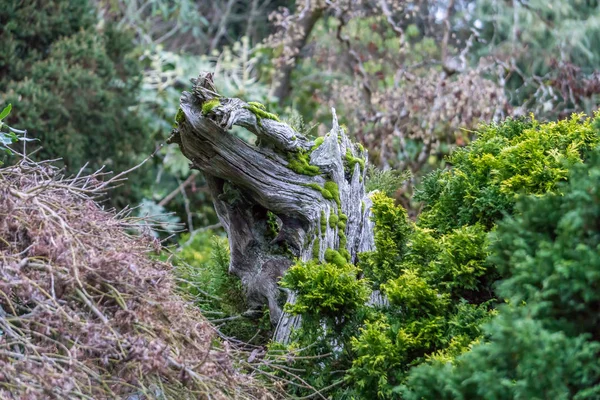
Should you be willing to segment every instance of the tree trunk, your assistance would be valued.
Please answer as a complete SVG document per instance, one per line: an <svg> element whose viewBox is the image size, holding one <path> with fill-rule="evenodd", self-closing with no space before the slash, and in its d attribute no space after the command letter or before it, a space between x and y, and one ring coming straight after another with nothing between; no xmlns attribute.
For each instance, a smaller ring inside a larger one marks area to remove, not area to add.
<svg viewBox="0 0 600 400"><path fill-rule="evenodd" d="M293 302L294 294L288 292L288 299L278 285L278 280L297 259L304 261L314 258L324 261L326 249L336 249L351 262L357 262L357 253L374 249L373 226L370 217L370 200L365 194L364 182L367 153L360 145L353 144L339 125L333 109L333 127L327 135L316 142L306 137L264 110L260 104L219 96L213 84L212 74L202 73L194 82L193 91L183 93L177 118L178 125L169 141L178 143L183 154L192 162L192 166L204 174L219 218L229 237L231 256L229 271L240 278L245 289L250 309L257 310L267 303L270 311L271 322L277 326L275 340L286 341L292 326L297 325L298 319L282 314L282 307L286 300ZM257 145L251 145L228 132L234 125L241 126L257 136Z"/></svg>
<svg viewBox="0 0 600 400"><path fill-rule="evenodd" d="M295 67L297 60L307 41L316 23L321 17L326 6L318 1L313 2L307 1L305 6L296 16L286 32L283 42L283 54L280 61L281 65L276 71L274 75L270 95L278 98L279 104L283 104L286 97L288 97L291 91L291 74Z"/></svg>

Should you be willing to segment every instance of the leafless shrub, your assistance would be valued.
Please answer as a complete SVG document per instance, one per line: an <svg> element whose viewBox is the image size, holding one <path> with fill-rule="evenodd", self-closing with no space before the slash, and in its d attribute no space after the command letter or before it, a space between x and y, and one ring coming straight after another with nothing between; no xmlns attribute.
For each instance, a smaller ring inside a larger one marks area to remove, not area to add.
<svg viewBox="0 0 600 400"><path fill-rule="evenodd" d="M170 266L151 254L160 251L160 244L150 237L133 233L141 223L126 211L117 214L101 209L93 199L121 177L106 180L102 172L86 176L65 177L48 163L33 163L25 159L16 165L0 169L0 399L64 399L69 398L100 399L198 398L203 399L273 399L274 395L260 386L252 376L242 373L227 345L215 346L216 332L198 310L177 293Z"/></svg>

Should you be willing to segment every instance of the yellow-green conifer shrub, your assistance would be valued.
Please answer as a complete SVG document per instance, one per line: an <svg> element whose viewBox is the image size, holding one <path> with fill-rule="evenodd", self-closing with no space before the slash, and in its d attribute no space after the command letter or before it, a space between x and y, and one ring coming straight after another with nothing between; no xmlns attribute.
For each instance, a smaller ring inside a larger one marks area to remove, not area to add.
<svg viewBox="0 0 600 400"><path fill-rule="evenodd" d="M508 300L485 330L488 339L472 346L471 350L447 362L435 360L412 371L406 383L401 389L403 399L411 400L430 399L534 399L596 399L600 397L600 315L597 308L600 303L600 163L600 150L595 150L590 160L573 167L568 182L557 186L557 193L540 196L530 195L517 202L515 215L499 223L491 241L491 261L496 265L503 279L498 286L498 294Z"/></svg>
<svg viewBox="0 0 600 400"><path fill-rule="evenodd" d="M365 281L358 278L359 270L336 251L328 248L325 257L327 262L322 264L315 260L296 264L289 269L282 280L281 285L297 292L297 302L293 305L287 305L286 310L295 314L309 314L319 318L333 317L350 313L363 306L368 298L370 291Z"/></svg>
<svg viewBox="0 0 600 400"><path fill-rule="evenodd" d="M541 123L533 118L513 120L509 119L502 123L483 126L477 134L477 139L468 146L456 150L449 156L448 161L452 168L439 170L427 176L415 199L423 202L424 210L419 219L419 225L444 233L464 225L480 223L490 230L498 219L511 212L517 197L521 194L542 194L555 191L558 183L566 179L569 168L584 161L587 155L600 141L598 130L595 126L600 119L600 113L591 118L575 113L571 118L555 122Z"/></svg>
<svg viewBox="0 0 600 400"><path fill-rule="evenodd" d="M405 210L380 191L372 195L376 250L359 255L359 268L353 273L364 274L364 284L382 292L390 303L387 307L354 304L351 312L335 311L336 318L326 329L322 323L332 314L310 312L307 305L303 315L320 322L307 324L295 333L295 346L300 347L315 343L304 355L327 355L319 366L301 364L308 372L301 377L319 388L335 385L328 393L332 399L401 399L398 387L409 382L408 396L414 390L414 399L455 398L441 386L429 391L419 382L427 380L427 387L433 387L437 372L467 395L461 398L486 398L481 394L459 386L478 369L464 367L464 374L453 377L450 368L442 365L464 358L470 362L469 349L488 339L483 328L498 313L497 306L508 296L513 304L533 301L530 297L517 297L506 291L495 293L495 284L510 268L496 257L488 258L492 249L498 246L490 232L494 232L500 218L515 213L515 204L522 194L530 194L540 198L561 191L561 183L569 179L569 170L584 164L599 141L600 117L588 118L575 114L571 119L544 124L532 119L511 120L482 127L477 140L450 156L451 168L434 172L426 178L418 196L424 204L424 211L415 222L408 220ZM326 291L319 284L321 279L333 277L330 268L313 264L314 270L295 289L302 287L304 298L324 303L341 299L338 294L329 300L329 293L341 293L331 280ZM592 293L576 293L559 285L561 279L556 274L556 291L546 293L549 304L540 298L536 310L551 313L554 297L573 305L587 304L585 298L595 299ZM540 248L533 252L528 248L508 251L502 258L522 256L523 269L543 269L544 263L533 265L525 261L545 254ZM592 230L596 214L583 212L579 216L561 223ZM534 280L513 283L524 296L547 284L541 274ZM517 230L505 235L505 244L524 247L539 235L521 237ZM574 341L575 361L589 360L590 353ZM509 341L509 328L517 330L515 323L501 320L498 330ZM542 343L542 331L540 337L521 340L515 347L524 351L527 344ZM410 373L414 367L436 362L439 368L431 371L425 367L415 376ZM568 211L557 204L558 210L544 209L548 217ZM343 382L330 372L345 369ZM580 259L593 267L591 252ZM569 342L557 336L550 347ZM525 331L532 333L540 327L528 323ZM478 363L493 368L491 355L489 359ZM596 326L595 316L586 314L587 321ZM294 389L293 394L309 395L309 391ZM578 327L587 326L582 314ZM581 278L586 277L586 269L581 269ZM571 300L561 295L572 292ZM551 350L539 350L537 357ZM574 316L577 310L569 308L568 312ZM486 384L482 383L479 389L484 391ZM576 329L575 324L563 326ZM507 380L510 373L500 377ZM527 221L535 226L533 218Z"/></svg>

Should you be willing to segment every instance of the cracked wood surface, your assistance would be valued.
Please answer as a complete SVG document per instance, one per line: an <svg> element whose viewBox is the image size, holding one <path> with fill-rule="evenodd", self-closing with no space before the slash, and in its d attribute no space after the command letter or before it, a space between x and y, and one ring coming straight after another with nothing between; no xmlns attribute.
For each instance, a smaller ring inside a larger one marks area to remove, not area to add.
<svg viewBox="0 0 600 400"><path fill-rule="evenodd" d="M319 240L318 257L322 262L326 248L339 249L340 234L336 225L332 228L328 221L330 214L343 214L348 217L345 228L346 246L351 262L356 262L358 253L374 249L373 224L370 217L370 200L364 189L365 171L357 162L350 171L345 154L366 160L367 154L361 147L353 144L339 125L334 109L332 128L317 148L313 150L314 142L284 123L255 114L251 105L237 98L223 98L217 92L210 73L203 73L194 81L193 92L184 92L179 105L183 114L170 140L178 144L182 152L206 178L217 214L229 237L231 256L229 271L240 278L246 291L249 307L259 310L264 304L268 305L272 323L277 326L275 340L286 342L289 336L291 328L299 323L299 319L281 312L285 301L294 302L294 294L283 292L276 282L297 259L304 261L313 258L313 241ZM314 177L298 173L288 167L290 157L296 157L299 152L310 153L310 165L318 166L321 172ZM326 199L320 191L307 186L315 184L322 188L327 181L336 183L339 190L340 207L334 199ZM252 145L229 132L234 125L243 127L257 136L259 145ZM269 212L276 215L279 228L277 236L271 237L268 224ZM219 104L203 112L202 105L213 99L219 99ZM328 222L321 225L321 217L323 212Z"/></svg>

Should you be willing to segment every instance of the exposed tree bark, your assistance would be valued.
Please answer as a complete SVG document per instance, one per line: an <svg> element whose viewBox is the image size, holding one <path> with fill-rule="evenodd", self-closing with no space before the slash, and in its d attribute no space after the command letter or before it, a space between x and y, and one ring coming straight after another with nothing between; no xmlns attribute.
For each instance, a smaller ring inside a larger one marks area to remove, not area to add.
<svg viewBox="0 0 600 400"><path fill-rule="evenodd" d="M275 339L285 341L291 328L299 321L282 313L282 306L286 299L285 293L278 287L278 280L297 258L305 261L316 257L323 262L326 248L336 249L345 254L350 262L356 262L358 253L374 249L373 224L370 218L370 199L366 196L364 187L365 169L357 159L366 161L367 153L361 146L352 143L339 125L333 109L333 129L317 144L289 126L272 118L276 116L259 111L256 104L249 104L237 98L221 98L215 89L211 74L203 73L195 80L192 93L184 92L180 102L181 111L178 115L178 127L173 131L172 142L178 143L182 152L205 177L218 216L229 237L231 256L229 271L240 278L244 286L251 309L259 309L265 304L269 306L271 322L278 326ZM233 125L241 126L256 135L260 144L254 147L229 132ZM309 155L314 176L304 174L302 169L290 170L290 161L303 156ZM346 225L329 223L330 215L348 219ZM277 222L277 232L273 233L273 214ZM345 241L346 252L338 247ZM287 302L295 298L291 292ZM335 192L336 187L339 191L339 198Z"/></svg>

